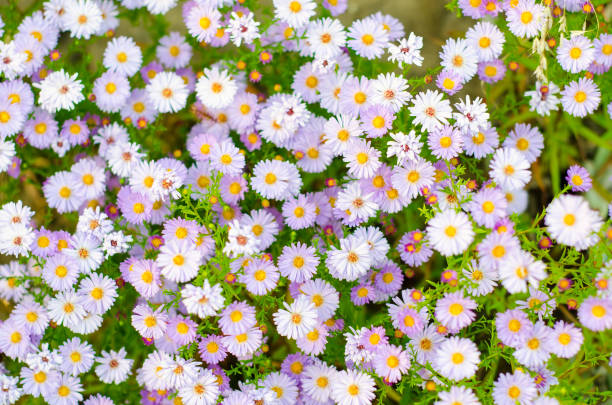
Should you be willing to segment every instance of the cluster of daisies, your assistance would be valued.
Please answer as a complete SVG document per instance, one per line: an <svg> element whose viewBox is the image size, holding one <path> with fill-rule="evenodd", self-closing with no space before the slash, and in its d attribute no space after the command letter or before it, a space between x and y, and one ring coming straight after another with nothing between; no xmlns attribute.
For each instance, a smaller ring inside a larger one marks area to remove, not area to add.
<svg viewBox="0 0 612 405"><path fill-rule="evenodd" d="M49 0L21 21L0 21L0 174L14 188L39 157L53 161L37 185L49 214L40 216L20 199L0 204L0 253L11 258L0 265L0 295L9 309L0 325L0 404L11 404L29 396L60 405L125 403L136 386L143 404L318 404L367 405L384 396L415 390L440 405L513 404L557 405L554 357L571 363L592 333L612 329L612 271L610 214L592 209L584 195L594 184L586 168L575 164L566 171L565 186L533 224L526 213L533 165L544 150L545 138L535 121L500 128L482 97L452 97L473 79L494 85L519 64L503 60L505 41L532 41L534 51L567 73L563 86L538 79L523 101L537 115L566 114L577 117L612 114L612 103L601 113L601 82L612 65L612 35L591 31L566 36L566 12L598 13L589 1L458 0L459 10L477 21L462 38L450 38L440 47L440 69L414 87L404 73L412 65L422 66L423 40L391 16L378 13L344 26L337 17L347 9L346 0L274 0L270 16L230 0L107 0ZM150 49L115 33L124 15L161 15L182 6L182 29L163 34ZM88 65L78 71L58 49L66 42L104 44L94 74ZM160 123L185 136L184 146L165 157L143 145L143 138L159 136ZM556 265L560 251L565 259L593 267L588 277ZM418 285L412 277L419 272L441 278ZM582 288L580 300L566 298L573 288ZM486 390L473 389L487 372ZM201 56L213 61L205 66L195 63ZM268 68L284 74L266 78ZM491 369L492 359L505 367ZM247 377L245 370L263 371Z"/></svg>

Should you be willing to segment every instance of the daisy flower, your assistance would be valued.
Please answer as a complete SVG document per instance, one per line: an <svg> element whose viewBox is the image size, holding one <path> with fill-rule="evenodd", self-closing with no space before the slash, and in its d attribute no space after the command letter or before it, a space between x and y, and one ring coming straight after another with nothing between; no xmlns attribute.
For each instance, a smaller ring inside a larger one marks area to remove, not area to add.
<svg viewBox="0 0 612 405"><path fill-rule="evenodd" d="M126 76L130 77L139 71L142 63L142 53L140 49L136 44L132 38L123 36L114 38L108 43L103 55L103 65L112 72L116 72Z"/></svg>
<svg viewBox="0 0 612 405"><path fill-rule="evenodd" d="M530 98L529 103L531 111L535 111L539 114L545 116L549 116L551 111L557 111L560 100L558 96L560 90L558 86L552 82L544 83L537 81L535 90L526 91L524 95Z"/></svg>
<svg viewBox="0 0 612 405"><path fill-rule="evenodd" d="M176 69L185 68L188 64L192 56L192 48L185 40L184 36L177 32L172 31L170 34L163 37L159 40L159 44L156 49L156 55L163 65L169 68L174 68Z"/></svg>
<svg viewBox="0 0 612 405"><path fill-rule="evenodd" d="M243 41L245 45L251 45L255 39L259 38L260 34L258 30L260 23L254 20L254 15L252 12L244 13L240 13L232 12L228 29L230 34L230 38L235 46L240 46Z"/></svg>
<svg viewBox="0 0 612 405"><path fill-rule="evenodd" d="M223 142L214 144L211 149L210 156L211 168L215 169L224 174L229 175L240 175L245 164L245 159L244 154L240 153L240 150L230 141Z"/></svg>
<svg viewBox="0 0 612 405"><path fill-rule="evenodd" d="M561 358L570 358L577 354L581 347L584 340L582 332L580 329L569 323L562 321L557 321L551 331L546 343L546 345L552 353Z"/></svg>
<svg viewBox="0 0 612 405"><path fill-rule="evenodd" d="M457 92L463 88L462 77L458 73L453 70L448 69L444 68L438 75L436 82L436 86L447 94L449 95L453 95Z"/></svg>
<svg viewBox="0 0 612 405"><path fill-rule="evenodd" d="M538 321L529 335L527 335L524 343L515 350L514 357L522 364L532 369L539 367L545 364L550 357L549 345L547 345L551 331L542 321Z"/></svg>
<svg viewBox="0 0 612 405"><path fill-rule="evenodd" d="M95 353L91 345L87 342L83 342L78 337L74 337L67 340L58 348L63 360L60 365L60 369L64 372L74 376L84 373L89 371L94 362Z"/></svg>
<svg viewBox="0 0 612 405"><path fill-rule="evenodd" d="M371 146L370 142L361 139L357 139L352 142L344 153L343 158L348 167L348 174L358 178L368 178L372 177L374 173L381 165L380 159L380 151Z"/></svg>
<svg viewBox="0 0 612 405"><path fill-rule="evenodd" d="M182 240L171 240L160 248L159 256L157 257L156 261L161 270L162 275L172 281L177 282L186 282L192 280L197 274L202 261L202 257L199 251L193 249L193 244L188 241Z"/></svg>
<svg viewBox="0 0 612 405"><path fill-rule="evenodd" d="M571 187L572 191L577 192L585 192L592 188L592 181L588 171L584 167L577 165L572 165L567 171L565 179Z"/></svg>
<svg viewBox="0 0 612 405"><path fill-rule="evenodd" d="M99 30L102 23L102 11L98 6L97 2L90 0L75 0L65 9L65 13L62 18L64 29L70 31L72 37L79 38L89 39L91 35L95 35Z"/></svg>
<svg viewBox="0 0 612 405"><path fill-rule="evenodd" d="M196 91L198 98L204 105L210 108L222 108L226 107L232 102L237 91L237 87L233 79L226 70L219 70L216 66L215 68L208 68L204 69L204 73L197 82Z"/></svg>
<svg viewBox="0 0 612 405"><path fill-rule="evenodd" d="M472 242L474 238L474 232L469 217L462 212L457 212L450 210L437 213L429 222L427 228L427 233L432 246L437 251L446 256L450 256L459 254L465 251Z"/></svg>
<svg viewBox="0 0 612 405"><path fill-rule="evenodd" d="M42 108L51 113L54 113L61 109L72 110L78 103L84 99L82 92L84 87L77 78L77 74L70 75L62 69L49 74L42 82L33 84L33 86L40 89L39 98L38 102Z"/></svg>
<svg viewBox="0 0 612 405"><path fill-rule="evenodd" d="M362 130L371 138L378 138L384 136L392 126L395 117L389 108L378 105L373 105L361 111Z"/></svg>
<svg viewBox="0 0 612 405"><path fill-rule="evenodd" d="M475 222L479 225L492 229L498 221L506 216L507 201L503 192L496 188L482 188L478 193L474 194L471 201L467 203L466 207L470 212Z"/></svg>
<svg viewBox="0 0 612 405"><path fill-rule="evenodd" d="M325 364L312 364L305 367L302 374L303 374L301 381L304 392L315 400L321 402L328 401L331 394L331 383L334 378L337 371L332 367L328 366Z"/></svg>
<svg viewBox="0 0 612 405"><path fill-rule="evenodd" d="M333 58L342 52L341 48L345 46L346 40L346 34L343 25L336 19L328 18L324 18L310 22L306 33L306 37L310 47L316 58L323 59L328 59Z"/></svg>
<svg viewBox="0 0 612 405"><path fill-rule="evenodd" d="M454 381L460 381L464 379L473 377L477 371L480 360L480 353L477 347L470 339L458 337L450 337L440 344L437 349L433 364L434 369L440 373L444 377Z"/></svg>
<svg viewBox="0 0 612 405"><path fill-rule="evenodd" d="M278 283L279 275L278 269L269 260L263 259L255 259L250 261L246 268L244 269L244 273L240 276L239 280L246 285L246 289L254 295L264 295L273 290Z"/></svg>
<svg viewBox="0 0 612 405"><path fill-rule="evenodd" d="M579 250L583 250L591 246L597 242L599 238L596 234L602 226L602 220L598 213L590 208L586 200L582 196L562 195L552 201L546 209L545 223L550 236L560 243L566 245L572 246Z"/></svg>
<svg viewBox="0 0 612 405"><path fill-rule="evenodd" d="M578 117L584 117L593 112L598 108L601 100L601 94L599 89L592 79L584 77L577 81L569 82L561 92L562 97L561 102L564 110L571 115Z"/></svg>
<svg viewBox="0 0 612 405"><path fill-rule="evenodd" d="M333 247L328 251L327 264L332 275L341 280L353 281L366 274L371 264L371 259L369 245L364 241L358 238L352 237L340 239L340 248Z"/></svg>
<svg viewBox="0 0 612 405"><path fill-rule="evenodd" d="M369 59L375 59L380 57L383 53L389 41L389 37L387 31L385 31L382 25L376 23L373 19L367 18L368 19L356 20L348 30L348 39L347 44L360 56Z"/></svg>
<svg viewBox="0 0 612 405"><path fill-rule="evenodd" d="M404 63L409 65L413 64L418 66L422 66L423 58L421 55L421 50L423 46L423 38L411 32L408 37L400 39L398 45L391 43L388 47L390 53L389 60L398 63L400 66Z"/></svg>
<svg viewBox="0 0 612 405"><path fill-rule="evenodd" d="M489 61L498 58L501 54L505 40L505 38L501 31L492 23L484 21L480 21L472 27L466 32L466 39L468 42L477 52L479 61Z"/></svg>
<svg viewBox="0 0 612 405"><path fill-rule="evenodd" d="M473 310L477 308L477 305L475 301L469 298L465 298L462 292L456 292L447 294L436 302L435 315L437 320L451 331L455 332L460 330L472 323L476 315Z"/></svg>
<svg viewBox="0 0 612 405"><path fill-rule="evenodd" d="M184 108L187 100L188 90L182 78L175 73L171 72L160 72L152 79L145 89L149 100L155 109L159 112L163 113L172 112L176 112Z"/></svg>
<svg viewBox="0 0 612 405"><path fill-rule="evenodd" d="M523 187L531 180L531 173L529 170L529 163L522 153L513 148L500 148L495 153L490 163L490 170L489 174L496 184L506 190L515 190Z"/></svg>
<svg viewBox="0 0 612 405"><path fill-rule="evenodd" d="M541 133L537 128L527 124L522 124L520 123L515 125L513 129L509 133L508 137L504 140L503 147L508 148L514 148L521 152L530 164L531 163L535 162L544 146L544 139Z"/></svg>
<svg viewBox="0 0 612 405"><path fill-rule="evenodd" d="M413 123L421 125L423 130L428 132L439 128L448 123L448 119L452 117L452 112L449 100L443 99L443 94L437 91L428 90L425 92L421 92L416 95L413 100L413 105L409 108L411 115L415 118Z"/></svg>
<svg viewBox="0 0 612 405"><path fill-rule="evenodd" d="M307 24L309 19L315 14L316 3L311 0L273 0L275 17L286 23L293 28L300 28Z"/></svg>
<svg viewBox="0 0 612 405"><path fill-rule="evenodd" d="M612 67L612 34L601 33L599 37L595 39L593 43L595 50L595 60L607 67Z"/></svg>
<svg viewBox="0 0 612 405"><path fill-rule="evenodd" d="M391 181L395 189L396 189L404 196L409 199L412 199L419 195L421 189L425 187L429 187L433 184L435 171L431 163L419 157L418 159L405 163L403 167L394 167Z"/></svg>
<svg viewBox="0 0 612 405"><path fill-rule="evenodd" d="M428 145L433 155L440 159L449 160L459 155L462 151L463 138L461 133L458 129L451 125L445 125L442 127L434 130L429 133L428 140Z"/></svg>
<svg viewBox="0 0 612 405"><path fill-rule="evenodd" d="M455 39L449 38L443 46L440 54L441 62L440 64L447 69L454 71L460 75L464 83L470 80L477 73L477 64L479 60L477 52L468 40L462 39Z"/></svg>
<svg viewBox="0 0 612 405"><path fill-rule="evenodd" d="M130 89L129 82L123 74L107 71L94 81L93 93L96 101L96 105L104 112L118 112L124 105L130 95Z"/></svg>
<svg viewBox="0 0 612 405"><path fill-rule="evenodd" d="M403 374L407 371L410 366L410 360L407 352L403 351L401 347L393 345L384 345L375 354L372 362L376 373L390 383L394 383L400 380Z"/></svg>
<svg viewBox="0 0 612 405"><path fill-rule="evenodd" d="M545 264L539 260L535 260L531 254L523 251L520 251L509 256L504 260L500 262L499 269L500 280L505 289L512 294L527 291L527 284L537 288L540 281L546 278L547 274L545 270Z"/></svg>
<svg viewBox="0 0 612 405"><path fill-rule="evenodd" d="M203 369L195 379L184 385L178 390L177 398L179 398L186 404L212 404L216 403L220 391L217 378L211 370Z"/></svg>
<svg viewBox="0 0 612 405"><path fill-rule="evenodd" d="M80 281L78 293L82 298L81 303L88 312L95 314L104 314L113 304L117 295L115 283L116 282L107 276L94 273Z"/></svg>
<svg viewBox="0 0 612 405"><path fill-rule="evenodd" d="M199 41L210 41L211 39L216 33L220 25L221 15L217 8L213 7L213 4L198 3L191 8L185 20L185 24L190 34Z"/></svg>
<svg viewBox="0 0 612 405"><path fill-rule="evenodd" d="M280 335L292 339L296 339L304 337L309 332L315 328L317 323L317 312L314 304L304 297L297 300L290 304L285 303L283 308L278 310L273 316L274 322Z"/></svg>
<svg viewBox="0 0 612 405"><path fill-rule="evenodd" d="M507 310L504 312L497 312L495 319L495 324L498 337L503 344L516 348L520 346L525 342L527 338L532 332L534 325L523 311L516 309L511 310Z"/></svg>
<svg viewBox="0 0 612 405"><path fill-rule="evenodd" d="M543 27L547 18L545 15L546 8L542 5L536 4L534 0L523 0L518 2L517 6L506 11L506 14L508 26L511 32L518 37L532 38L538 35Z"/></svg>
<svg viewBox="0 0 612 405"><path fill-rule="evenodd" d="M118 351L111 350L108 352L102 351L100 356L96 357L96 361L100 364L95 367L95 373L102 382L109 384L118 384L126 380L130 374L130 370L133 364L134 360L125 358L127 353L123 347Z"/></svg>
<svg viewBox="0 0 612 405"><path fill-rule="evenodd" d="M365 405L370 403L375 397L374 391L375 389L375 381L371 376L363 372L349 369L341 371L336 373L335 378L331 379L331 393L330 397L339 405Z"/></svg>
<svg viewBox="0 0 612 405"><path fill-rule="evenodd" d="M563 69L571 73L578 73L588 68L590 64L594 61L595 51L593 45L589 39L582 35L577 35L567 39L564 37L561 38L561 42L557 50L557 60Z"/></svg>
<svg viewBox="0 0 612 405"><path fill-rule="evenodd" d="M495 381L492 394L496 404L503 405L514 405L518 403L522 405L531 404L537 395L537 391L534 380L529 375L522 371L515 371L513 374L507 373L500 374L497 380Z"/></svg>
<svg viewBox="0 0 612 405"><path fill-rule="evenodd" d="M51 402L58 405L71 405L82 401L83 397L81 393L83 389L80 379L64 374L59 376L59 380L55 385L54 389L49 392L45 397L47 401Z"/></svg>
<svg viewBox="0 0 612 405"><path fill-rule="evenodd" d="M137 305L132 312L131 323L132 325L140 335L146 338L158 339L164 336L167 328L168 317L161 307L154 311L146 304Z"/></svg>
<svg viewBox="0 0 612 405"><path fill-rule="evenodd" d="M578 319L583 326L593 331L603 331L612 328L612 301L608 298L589 297L583 301L578 310Z"/></svg>

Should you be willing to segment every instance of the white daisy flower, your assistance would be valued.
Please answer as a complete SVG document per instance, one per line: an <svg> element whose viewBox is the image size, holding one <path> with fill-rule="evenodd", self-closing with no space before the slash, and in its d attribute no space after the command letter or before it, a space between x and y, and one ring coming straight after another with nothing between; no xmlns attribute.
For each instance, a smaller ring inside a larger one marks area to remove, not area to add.
<svg viewBox="0 0 612 405"><path fill-rule="evenodd" d="M140 49L136 44L132 38L123 36L114 38L108 43L103 55L103 65L111 71L123 74L129 77L138 72L142 63L142 53Z"/></svg>
<svg viewBox="0 0 612 405"><path fill-rule="evenodd" d="M176 112L185 107L189 91L183 79L174 72L161 72L156 75L146 87L147 94L150 101L156 110L161 113Z"/></svg>
<svg viewBox="0 0 612 405"><path fill-rule="evenodd" d="M575 247L578 250L583 250L595 244L600 239L596 234L602 226L602 220L598 212L591 209L588 203L582 196L568 195L561 195L552 201L546 209L546 213L545 222L549 233L553 239L562 244Z"/></svg>
<svg viewBox="0 0 612 405"><path fill-rule="evenodd" d="M102 23L102 11L98 6L98 2L91 0L73 0L69 6L65 8L65 13L63 17L63 22L64 28L70 32L72 37L79 38L89 39L91 35L95 35L99 30Z"/></svg>
<svg viewBox="0 0 612 405"><path fill-rule="evenodd" d="M480 360L480 353L476 345L470 339L458 337L452 337L447 339L439 345L432 366L443 376L454 381L459 381L474 376L478 368Z"/></svg>
<svg viewBox="0 0 612 405"><path fill-rule="evenodd" d="M62 70L53 72L46 77L42 82L33 84L33 86L40 89L39 97L38 101L42 108L52 113L62 109L71 110L84 98L82 91L84 87L77 78L77 74L70 75Z"/></svg>
<svg viewBox="0 0 612 405"><path fill-rule="evenodd" d="M215 67L204 69L204 74L198 81L196 85L196 90L198 98L204 105L210 108L224 108L231 104L237 91L237 85L227 70L220 70Z"/></svg>
<svg viewBox="0 0 612 405"><path fill-rule="evenodd" d="M411 114L414 118L414 124L421 124L423 130L429 132L439 128L448 123L448 119L452 117L452 111L449 100L443 99L443 94L437 91L427 90L428 91L418 93L413 99L413 104L409 109Z"/></svg>
<svg viewBox="0 0 612 405"><path fill-rule="evenodd" d="M275 17L286 23L291 27L296 28L300 28L307 24L308 20L315 14L316 3L312 0L272 0L275 8Z"/></svg>
<svg viewBox="0 0 612 405"><path fill-rule="evenodd" d="M293 339L298 339L304 337L309 332L315 328L317 324L317 312L313 303L305 297L301 297L290 304L284 303L284 308L278 310L273 316L274 322L280 335Z"/></svg>
<svg viewBox="0 0 612 405"><path fill-rule="evenodd" d="M517 150L513 148L500 148L495 153L490 163L490 170L489 174L496 184L505 190L515 190L523 187L531 180L531 173L529 170L530 165L526 158Z"/></svg>
<svg viewBox="0 0 612 405"><path fill-rule="evenodd" d="M469 246L472 242L475 234L469 217L464 212L456 212L452 210L447 210L438 213L428 222L427 229L427 234L432 247L445 256L450 256L463 253Z"/></svg>

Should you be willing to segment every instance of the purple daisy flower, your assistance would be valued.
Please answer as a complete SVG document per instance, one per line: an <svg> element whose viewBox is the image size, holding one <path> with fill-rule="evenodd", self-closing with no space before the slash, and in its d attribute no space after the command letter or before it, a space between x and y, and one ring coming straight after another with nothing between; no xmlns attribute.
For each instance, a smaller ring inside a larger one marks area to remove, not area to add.
<svg viewBox="0 0 612 405"><path fill-rule="evenodd" d="M464 140L463 145L465 150L465 154L480 159L492 153L499 146L499 137L495 128L493 126L485 129L481 129L476 133L465 132L463 135Z"/></svg>
<svg viewBox="0 0 612 405"><path fill-rule="evenodd" d="M198 236L199 229L198 224L194 221L186 220L182 218L174 218L165 222L163 226L162 234L164 241L169 242L172 240L186 240L191 242L195 242Z"/></svg>
<svg viewBox="0 0 612 405"><path fill-rule="evenodd" d="M239 281L245 284L247 290L252 294L261 296L267 294L275 288L278 282L279 276L278 270L271 260L261 259L251 260L240 277Z"/></svg>
<svg viewBox="0 0 612 405"><path fill-rule="evenodd" d="M223 333L227 335L237 335L245 332L256 324L255 309L244 302L233 302L226 307L221 313L218 323Z"/></svg>
<svg viewBox="0 0 612 405"><path fill-rule="evenodd" d="M477 305L475 301L469 298L464 297L463 292L454 292L446 295L437 301L435 311L435 318L451 332L456 332L471 324L475 318L476 314L473 310L477 308Z"/></svg>
<svg viewBox="0 0 612 405"><path fill-rule="evenodd" d="M364 284L359 284L351 289L351 300L354 304L359 306L364 305L372 301L375 296L375 291L373 285L368 283L362 283Z"/></svg>
<svg viewBox="0 0 612 405"><path fill-rule="evenodd" d="M507 201L504 193L500 190L496 188L483 188L473 196L471 201L467 204L467 208L470 212L475 222L480 225L492 229L496 224L496 223L506 215Z"/></svg>
<svg viewBox="0 0 612 405"><path fill-rule="evenodd" d="M131 189L127 187L122 187L117 196L117 205L124 217L129 223L137 225L141 224L146 221L150 220L152 212L152 202L142 194L131 191Z"/></svg>
<svg viewBox="0 0 612 405"><path fill-rule="evenodd" d="M85 121L79 118L77 119L70 119L65 121L60 132L60 136L67 141L70 146L75 146L83 143L88 140L90 131Z"/></svg>
<svg viewBox="0 0 612 405"><path fill-rule="evenodd" d="M200 340L200 342L198 345L198 349L201 359L205 362L209 364L216 364L222 361L226 358L227 354L226 348L222 343L221 337L216 335L210 335Z"/></svg>
<svg viewBox="0 0 612 405"><path fill-rule="evenodd" d="M281 274L285 277L294 282L301 283L310 279L311 279L316 272L320 260L316 254L315 248L298 242L295 244L284 246L282 253L278 258L278 266Z"/></svg>
<svg viewBox="0 0 612 405"><path fill-rule="evenodd" d="M578 310L578 318L582 325L593 331L603 331L612 328L612 302L609 298L589 297L583 301Z"/></svg>
<svg viewBox="0 0 612 405"><path fill-rule="evenodd" d="M505 217L496 222L494 226L494 230L498 233L507 233L510 235L514 235L514 222L507 217Z"/></svg>
<svg viewBox="0 0 612 405"><path fill-rule="evenodd" d="M197 325L195 322L188 318L181 316L175 316L169 319L166 332L167 336L179 346L183 346L188 344L194 341L196 337Z"/></svg>
<svg viewBox="0 0 612 405"><path fill-rule="evenodd" d="M220 187L221 197L223 201L229 204L236 204L244 198L245 192L248 188L246 179L239 175L236 176L224 175L220 182Z"/></svg>
<svg viewBox="0 0 612 405"><path fill-rule="evenodd" d="M378 326L367 330L363 333L358 343L363 346L366 350L374 352L384 345L388 344L388 338L385 333L385 328Z"/></svg>
<svg viewBox="0 0 612 405"><path fill-rule="evenodd" d="M406 307L397 313L395 317L392 318L393 325L410 338L414 337L422 331L424 327L424 321L421 315L414 308Z"/></svg>
<svg viewBox="0 0 612 405"><path fill-rule="evenodd" d="M287 356L281 365L281 372L289 376L299 383L302 377L302 373L306 367L313 364L313 360L308 356L303 354L295 353Z"/></svg>
<svg viewBox="0 0 612 405"><path fill-rule="evenodd" d="M143 81L148 85L151 81L158 73L163 71L163 67L158 61L153 61L148 64L142 67L140 71Z"/></svg>
<svg viewBox="0 0 612 405"><path fill-rule="evenodd" d="M220 392L225 392L230 389L230 380L228 376L220 366L216 364L212 364L207 367L213 374L217 379L217 384L218 382Z"/></svg>
<svg viewBox="0 0 612 405"><path fill-rule="evenodd" d="M428 144L434 156L444 160L449 160L459 155L463 149L463 139L461 131L451 125L446 125L429 133L428 140Z"/></svg>
<svg viewBox="0 0 612 405"><path fill-rule="evenodd" d="M494 83L502 79L505 75L506 71L506 67L502 60L498 59L493 60L484 62L478 62L478 75L481 81L488 83Z"/></svg>
<svg viewBox="0 0 612 405"><path fill-rule="evenodd" d="M241 141L245 146L248 151L251 152L260 148L262 144L262 140L260 136L257 131L252 131L243 133L239 136Z"/></svg>
<svg viewBox="0 0 612 405"><path fill-rule="evenodd" d="M566 180L571 187L571 190L575 192L585 192L591 189L592 185L592 181L590 177L589 172L583 167L579 165L572 165L567 171Z"/></svg>
<svg viewBox="0 0 612 405"><path fill-rule="evenodd" d="M419 266L430 258L433 252L426 242L423 231L418 230L407 233L401 238L397 247L396 248L399 253L402 260L410 266L415 267Z"/></svg>
<svg viewBox="0 0 612 405"><path fill-rule="evenodd" d="M294 199L289 199L283 204L282 211L283 216L288 226L292 229L297 230L306 228L311 226L314 224L316 216L316 207L305 195L301 195Z"/></svg>
<svg viewBox="0 0 612 405"><path fill-rule="evenodd" d="M522 345L530 334L532 333L534 326L527 316L523 311L516 309L504 311L496 314L495 323L498 337L503 344L509 346L516 348Z"/></svg>
<svg viewBox="0 0 612 405"><path fill-rule="evenodd" d="M55 232L48 230L42 227L35 232L35 237L33 242L30 247L34 255L44 257L48 257L54 255L57 251L57 240Z"/></svg>
<svg viewBox="0 0 612 405"><path fill-rule="evenodd" d="M362 131L370 138L377 138L381 137L387 133L389 129L391 129L395 117L392 111L380 105L374 105L367 108L362 112L361 117L362 124L361 127Z"/></svg>
<svg viewBox="0 0 612 405"><path fill-rule="evenodd" d="M404 277L402 272L400 268L395 263L391 261L387 261L383 266L381 270L376 274L375 279L375 286L377 290L383 293L388 294L396 294L401 288L403 281Z"/></svg>
<svg viewBox="0 0 612 405"><path fill-rule="evenodd" d="M462 77L458 73L453 70L447 69L443 69L438 75L436 82L436 86L444 92L449 95L453 95L463 88Z"/></svg>

